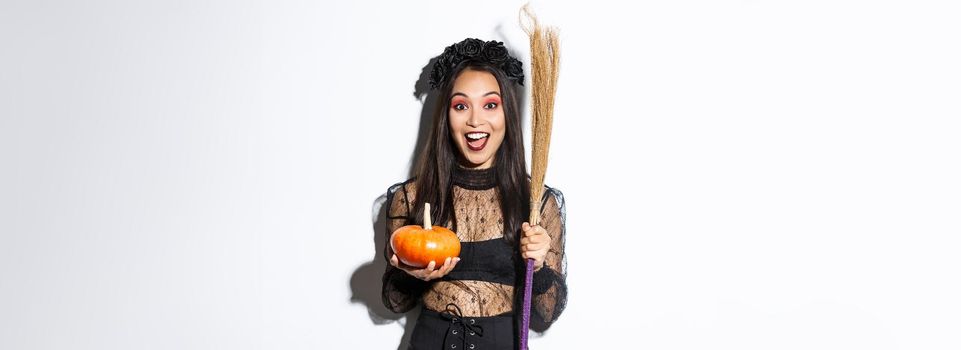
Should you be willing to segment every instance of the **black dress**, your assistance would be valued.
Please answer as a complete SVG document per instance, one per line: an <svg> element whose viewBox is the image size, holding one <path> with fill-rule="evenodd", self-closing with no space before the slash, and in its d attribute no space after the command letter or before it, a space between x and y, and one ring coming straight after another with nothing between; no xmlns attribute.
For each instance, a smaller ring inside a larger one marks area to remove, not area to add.
<svg viewBox="0 0 961 350"><path fill-rule="evenodd" d="M514 312L522 303L525 264L516 245L509 243L504 237L499 194L493 169L473 170L458 168L452 173L453 190L454 222L445 226L455 231L461 242L460 262L446 277L426 282L418 279L388 264L383 279L383 301L388 308L397 313L403 313L420 304L423 309L411 336L411 349L515 349L517 343L520 314ZM565 307L567 298L565 250L565 214L563 194L555 189L545 186L540 223L551 237L551 245L543 267L534 273L530 329L541 332L545 330L556 320ZM415 224L412 215L416 194L415 181L411 180L391 186L387 194L387 236L402 225ZM393 253L386 243L385 258L389 260Z"/></svg>

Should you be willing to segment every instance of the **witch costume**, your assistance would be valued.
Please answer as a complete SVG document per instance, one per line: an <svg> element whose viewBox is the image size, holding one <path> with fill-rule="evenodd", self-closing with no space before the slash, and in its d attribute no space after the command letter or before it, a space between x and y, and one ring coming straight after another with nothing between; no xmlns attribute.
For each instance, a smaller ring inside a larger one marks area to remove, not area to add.
<svg viewBox="0 0 961 350"><path fill-rule="evenodd" d="M504 234L504 220L496 168L472 169L456 166L450 170L452 207L451 222L434 222L454 231L461 242L460 262L444 277L426 282L388 264L383 277L383 301L386 307L396 313L404 313L416 307L422 308L411 335L410 349L468 349L516 349L520 323L518 315L522 302L526 262L520 255L518 245L509 241ZM565 308L567 299L565 244L565 212L564 197L559 190L546 186L541 202L540 224L552 239L542 267L533 274L530 329L542 332L553 324ZM518 85L523 81L523 71L509 67L521 64L509 55L501 42L467 39L449 47L435 62L430 81L432 89L451 77L450 68L466 60L494 62L505 68L505 73ZM412 179L389 187L387 194L386 241L397 228L415 223L414 203L417 195L416 180ZM393 253L387 243L383 256L389 261Z"/></svg>

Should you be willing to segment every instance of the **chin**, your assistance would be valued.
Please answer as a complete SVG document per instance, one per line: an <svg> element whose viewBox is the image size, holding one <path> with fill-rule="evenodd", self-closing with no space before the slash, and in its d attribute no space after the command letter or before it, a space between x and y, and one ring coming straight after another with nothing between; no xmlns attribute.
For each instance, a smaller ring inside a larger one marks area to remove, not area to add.
<svg viewBox="0 0 961 350"><path fill-rule="evenodd" d="M468 164L472 167L477 167L482 165L486 163L491 157L478 156L475 156L471 157L467 157L466 160Z"/></svg>
<svg viewBox="0 0 961 350"><path fill-rule="evenodd" d="M475 167L480 166L487 162L487 159L477 160L468 159L468 163L473 166Z"/></svg>

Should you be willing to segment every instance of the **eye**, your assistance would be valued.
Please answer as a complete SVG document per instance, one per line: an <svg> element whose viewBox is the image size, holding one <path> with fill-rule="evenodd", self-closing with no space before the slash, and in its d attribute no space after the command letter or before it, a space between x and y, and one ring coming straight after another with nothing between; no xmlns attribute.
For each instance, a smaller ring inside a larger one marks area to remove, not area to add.
<svg viewBox="0 0 961 350"><path fill-rule="evenodd" d="M456 110L466 110L467 108L466 104L460 103L456 103L451 107Z"/></svg>
<svg viewBox="0 0 961 350"><path fill-rule="evenodd" d="M497 108L498 104L495 102L490 102L485 105L486 110L487 109L493 109Z"/></svg>

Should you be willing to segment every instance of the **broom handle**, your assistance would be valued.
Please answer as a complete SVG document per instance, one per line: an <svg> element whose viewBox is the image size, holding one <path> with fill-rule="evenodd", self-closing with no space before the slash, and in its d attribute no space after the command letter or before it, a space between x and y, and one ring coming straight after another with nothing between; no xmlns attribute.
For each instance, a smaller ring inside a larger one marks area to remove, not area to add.
<svg viewBox="0 0 961 350"><path fill-rule="evenodd" d="M521 332L520 343L519 350L528 350L528 341L530 318L530 311L531 307L533 275L535 260L528 257L526 266L525 277ZM532 201L531 208L530 218L529 222L531 226L537 225L539 222L539 211L540 201Z"/></svg>
<svg viewBox="0 0 961 350"><path fill-rule="evenodd" d="M527 260L525 281L524 300L522 319L522 328L521 332L520 345L519 349L524 350L528 350L528 332L530 321L530 315L532 291L532 284L534 264L536 262L532 259L528 258Z"/></svg>

